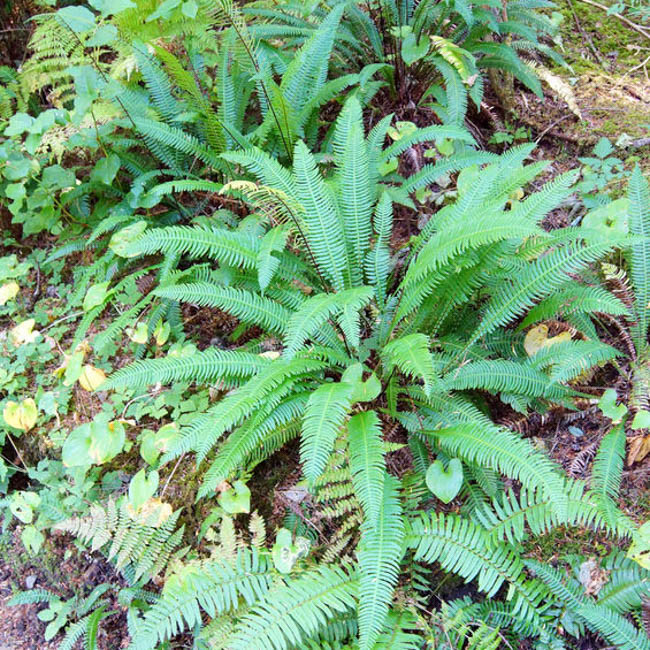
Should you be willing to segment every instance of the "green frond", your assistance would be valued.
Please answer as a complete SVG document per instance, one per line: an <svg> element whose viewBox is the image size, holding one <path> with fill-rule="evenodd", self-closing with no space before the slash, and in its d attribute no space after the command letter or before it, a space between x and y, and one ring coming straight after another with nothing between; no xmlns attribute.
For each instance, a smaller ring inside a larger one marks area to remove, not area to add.
<svg viewBox="0 0 650 650"><path fill-rule="evenodd" d="M628 196L630 201L629 214L629 229L631 234L636 236L627 254L631 280L633 284L635 293L635 313L637 322L634 328L634 336L637 349L643 348L647 343L648 328L650 323L650 187L637 165L630 179L628 191Z"/></svg>
<svg viewBox="0 0 650 650"><path fill-rule="evenodd" d="M537 351L528 361L529 365L538 369L544 369L551 368L550 377L551 382L563 383L574 379L589 369L621 356L620 352L615 348L599 341L587 340L577 340L575 341L567 341L544 347Z"/></svg>
<svg viewBox="0 0 650 650"><path fill-rule="evenodd" d="M623 552L616 551L605 559L604 567L609 573L609 579L603 586L598 594L598 604L620 614L624 613L642 606L643 598L647 594L650 587L650 572L646 569L641 568L639 564L627 558Z"/></svg>
<svg viewBox="0 0 650 650"><path fill-rule="evenodd" d="M335 124L333 147L336 155L337 171L336 179L340 210L353 286L360 284L363 270L363 261L368 250L371 231L371 218L373 203L373 191L370 183L368 151L364 136L361 106L356 97L352 97L345 104Z"/></svg>
<svg viewBox="0 0 650 650"><path fill-rule="evenodd" d="M374 650L420 650L422 642L421 631L418 619L409 609L397 609L393 608L389 612L382 632L375 643Z"/></svg>
<svg viewBox="0 0 650 650"><path fill-rule="evenodd" d="M515 433L487 423L477 421L471 424L461 424L446 428L426 432L436 437L440 445L448 452L470 463L489 468L521 481L526 486L531 489L540 489L551 501L553 509L562 517L566 516L567 500L564 483L556 465L543 453L534 449L528 441L522 439Z"/></svg>
<svg viewBox="0 0 650 650"><path fill-rule="evenodd" d="M244 151L233 151L223 154L223 158L232 163L240 165L253 174L261 183L282 191L289 197L296 199L296 188L295 181L289 170L284 167L274 158L264 151L258 148L251 148Z"/></svg>
<svg viewBox="0 0 650 650"><path fill-rule="evenodd" d="M602 440L593 463L590 485L590 491L596 499L606 519L611 525L615 525L619 513L616 502L618 498L622 476L625 455L626 433L623 425L616 425Z"/></svg>
<svg viewBox="0 0 650 650"><path fill-rule="evenodd" d="M101 390L110 390L119 387L125 387L139 389L159 383L165 384L170 383L192 381L199 383L207 383L223 381L229 384L237 384L257 374L270 365L271 361L256 354L239 351L209 349L204 351L195 351L192 355L184 357L170 357L137 361L113 373L103 385Z"/></svg>
<svg viewBox="0 0 650 650"><path fill-rule="evenodd" d="M287 325L284 342L285 349L283 354L284 358L292 358L300 349L306 340L314 336L318 331L330 318L340 315L346 308L355 312L359 310L373 298L373 290L369 287L361 286L329 294L324 293L318 294L305 300L301 306L291 317Z"/></svg>
<svg viewBox="0 0 650 650"><path fill-rule="evenodd" d="M358 588L358 577L348 569L326 565L306 572L300 577L288 580L268 591L264 599L258 602L240 622L236 633L228 646L233 650L287 650L293 647L300 647L302 643L326 627L328 621L338 613L345 613L354 607Z"/></svg>
<svg viewBox="0 0 650 650"><path fill-rule="evenodd" d="M436 125L430 126L418 129L411 134L404 136L388 147L384 149L380 157L382 162L399 155L414 145L424 142L441 140L446 139L458 140L470 144L475 144L473 137L463 128L454 126Z"/></svg>
<svg viewBox="0 0 650 650"><path fill-rule="evenodd" d="M595 241L583 245L575 243L564 246L541 257L528 266L511 282L504 283L494 294L486 306L481 323L473 335L471 341L472 342L506 324L542 298L546 297L565 282L570 275L578 272L607 253L613 246L613 242Z"/></svg>
<svg viewBox="0 0 650 650"><path fill-rule="evenodd" d="M523 562L510 546L497 543L484 531L474 523L455 514L431 513L422 515L410 523L406 536L407 546L415 550L415 560L430 563L438 561L445 570L455 573L468 581L477 579L478 589L491 597L507 582L515 600L515 607L521 617L528 620L539 620L540 602L547 592L534 582L526 579Z"/></svg>
<svg viewBox="0 0 650 650"><path fill-rule="evenodd" d="M548 376L539 370L515 361L505 360L480 360L462 365L445 376L443 380L448 390L458 390L479 389L503 393L513 393L530 397L541 397L551 399L560 399L571 394L570 390L551 382Z"/></svg>
<svg viewBox="0 0 650 650"><path fill-rule="evenodd" d="M56 530L65 531L79 538L82 543L90 546L93 552L105 547L108 560L115 560L116 567L124 572L134 570L135 581L144 576L149 580L163 570L167 561L182 541L183 529L174 530L180 513L179 509L159 525L156 520L159 515L155 512L143 522L133 519L128 512L125 505L119 508L110 499L106 507L95 504L91 507L88 517L75 517L59 523L55 526Z"/></svg>
<svg viewBox="0 0 650 650"><path fill-rule="evenodd" d="M542 535L561 525L590 528L595 531L604 531L613 536L623 538L630 534L626 527L612 527L604 517L596 501L585 493L584 483L576 481L567 481L565 490L568 502L565 516L560 516L549 498L542 491L523 488L518 496L511 491L493 499L490 504L484 503L472 511L472 517L492 535L499 540L515 544L527 538L528 528L533 535Z"/></svg>
<svg viewBox="0 0 650 650"><path fill-rule="evenodd" d="M336 291L341 291L349 283L350 273L346 251L345 236L342 222L330 190L319 172L313 155L302 141L298 141L295 147L293 165L296 182L296 195L304 210L302 216L306 230L305 235L310 250L320 271L332 284Z"/></svg>
<svg viewBox="0 0 650 650"><path fill-rule="evenodd" d="M284 442L283 437L286 432L291 432L292 423L297 423L305 410L310 392L295 392L280 400L270 400L270 407L231 433L220 448L214 460L204 475L197 497L202 498L214 494L218 485L227 478L249 459L253 459L258 452L265 458L268 454L268 447L275 442L274 437L280 435L280 442Z"/></svg>
<svg viewBox="0 0 650 650"><path fill-rule="evenodd" d="M402 186L404 193L410 193L427 186L439 180L447 174L459 172L463 169L492 162L498 160L498 155L488 152L479 151L460 154L452 156L424 166L420 170L409 177Z"/></svg>
<svg viewBox="0 0 650 650"><path fill-rule="evenodd" d="M317 360L299 358L290 360L281 358L274 361L241 387L217 403L197 418L181 432L182 436L163 458L163 463L191 450L197 451L197 461L201 462L223 433L236 426L260 408L263 404L265 408L271 408L290 392L299 376L312 375L325 368L326 364Z"/></svg>
<svg viewBox="0 0 650 650"><path fill-rule="evenodd" d="M312 35L294 55L292 60L283 76L281 86L282 92L287 102L296 112L300 111L308 99L316 94L325 83L329 65L329 61L339 23L344 9L344 5L340 4L331 10Z"/></svg>
<svg viewBox="0 0 650 650"><path fill-rule="evenodd" d="M619 614L605 607L587 600L580 594L575 592L565 584L564 576L559 570L547 565L531 560L526 560L526 565L535 572L537 576L547 584L556 598L563 602L572 614L585 621L589 628L599 633L611 643L622 650L650 650L650 641L646 635L638 631L629 621Z"/></svg>
<svg viewBox="0 0 650 650"><path fill-rule="evenodd" d="M440 388L440 381L434 368L430 350L428 337L420 332L394 339L384 346L383 352L387 363L387 368L396 367L404 373L418 379L423 379L425 391L428 395L436 388Z"/></svg>
<svg viewBox="0 0 650 650"><path fill-rule="evenodd" d="M365 262L365 272L368 283L374 287L378 302L383 305L386 297L388 278L391 268L391 254L389 246L389 241L392 230L392 202L388 193L384 191L378 200L373 217L373 223L377 238L374 248L368 253Z"/></svg>
<svg viewBox="0 0 650 650"><path fill-rule="evenodd" d="M354 385L342 382L331 382L319 386L312 394L307 403L303 418L301 437L300 455L304 474L310 483L314 482L324 470L338 434L344 422L352 403L352 396Z"/></svg>
<svg viewBox="0 0 650 650"><path fill-rule="evenodd" d="M179 128L170 126L162 122L146 121L135 117L136 128L142 135L145 141L155 149L155 145L158 144L185 155L194 157L212 168L226 173L228 171L217 151L208 148L195 137Z"/></svg>
<svg viewBox="0 0 650 650"><path fill-rule="evenodd" d="M38 588L30 590L22 591L15 594L7 601L7 605L11 607L15 606L39 603L45 602L48 603L59 600L59 597L55 594L45 589Z"/></svg>
<svg viewBox="0 0 650 650"><path fill-rule="evenodd" d="M519 329L523 329L535 323L561 316L565 317L575 313L593 313L598 312L616 315L628 315L629 311L625 305L608 291L601 287L580 286L571 280L570 287L559 290L543 300L529 310L526 316L519 325Z"/></svg>
<svg viewBox="0 0 650 650"><path fill-rule="evenodd" d="M259 242L251 233L222 229L185 226L170 226L147 231L129 246L127 253L131 255L143 255L157 253L187 255L193 258L202 257L208 257L228 266L238 266L244 269L254 269L259 248Z"/></svg>
<svg viewBox="0 0 650 650"><path fill-rule="evenodd" d="M205 282L194 282L161 287L155 290L155 294L163 298L217 308L236 317L247 324L260 326L267 331L281 336L286 328L290 312L275 301L261 296L251 291L230 287L219 286Z"/></svg>
<svg viewBox="0 0 650 650"><path fill-rule="evenodd" d="M240 549L234 562L216 559L185 567L181 572L168 578L161 597L146 613L143 621L131 646L131 650L147 650L185 630L202 624L202 611L211 617L236 609L241 599L250 605L264 597L273 582L268 559L253 549Z"/></svg>
<svg viewBox="0 0 650 650"><path fill-rule="evenodd" d="M361 650L369 650L373 648L383 629L398 579L400 562L403 554L403 543L405 531L399 494L399 481L385 472L382 484L383 492L375 520L367 517L362 525L358 553L359 593L359 644Z"/></svg>
<svg viewBox="0 0 650 650"><path fill-rule="evenodd" d="M355 493L362 506L366 521L373 522L378 518L384 493L384 483L386 474L382 441L382 428L381 423L375 411L364 411L353 416L349 421L347 427L348 433L349 455L350 470Z"/></svg>

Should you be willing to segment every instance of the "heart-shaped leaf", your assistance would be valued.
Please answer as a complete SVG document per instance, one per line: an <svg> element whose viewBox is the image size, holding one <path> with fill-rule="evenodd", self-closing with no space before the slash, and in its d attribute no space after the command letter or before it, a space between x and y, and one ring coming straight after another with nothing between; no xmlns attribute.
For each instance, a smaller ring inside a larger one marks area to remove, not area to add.
<svg viewBox="0 0 650 650"><path fill-rule="evenodd" d="M224 510L230 514L245 513L250 513L250 498L251 494L249 489L243 481L239 480L234 482L232 487L220 493L218 499L219 504Z"/></svg>
<svg viewBox="0 0 650 650"><path fill-rule="evenodd" d="M635 430L642 429L650 429L650 411L639 410L635 416L631 425L631 428Z"/></svg>
<svg viewBox="0 0 650 650"><path fill-rule="evenodd" d="M614 424L620 423L627 412L627 408L624 404L616 405L617 398L617 394L615 390L610 388L606 390L600 399L598 405L604 415L612 420Z"/></svg>
<svg viewBox="0 0 650 650"><path fill-rule="evenodd" d="M147 477L144 469L142 469L134 475L130 482L128 495L129 505L136 511L142 506L151 498L158 488L159 482L159 475L157 471L151 471Z"/></svg>
<svg viewBox="0 0 650 650"><path fill-rule="evenodd" d="M439 499L445 503L449 503L459 492L462 486L463 480L463 471L461 461L457 459L452 459L449 463L447 470L445 470L442 461L438 460L431 464L426 474L426 484L430 491Z"/></svg>
<svg viewBox="0 0 650 650"><path fill-rule="evenodd" d="M26 432L30 430L36 423L38 412L34 399L28 398L19 403L8 401L5 406L3 412L3 417L6 423L13 427Z"/></svg>

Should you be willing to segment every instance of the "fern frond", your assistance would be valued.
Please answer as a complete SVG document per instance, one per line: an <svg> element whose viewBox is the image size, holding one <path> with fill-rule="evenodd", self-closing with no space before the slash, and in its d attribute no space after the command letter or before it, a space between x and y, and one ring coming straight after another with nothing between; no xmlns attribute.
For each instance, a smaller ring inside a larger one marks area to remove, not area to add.
<svg viewBox="0 0 650 650"><path fill-rule="evenodd" d="M589 601L566 585L562 575L559 570L532 560L526 560L526 565L534 571L536 575L548 585L555 597L564 603L572 613L585 621L590 629L598 632L617 647L623 650L650 650L650 641L645 634L640 633L627 619L605 607Z"/></svg>
<svg viewBox="0 0 650 650"><path fill-rule="evenodd" d="M120 386L138 389L159 383L168 383L192 381L199 383L207 383L224 380L227 384L238 383L255 375L270 365L271 361L256 354L239 351L210 349L203 351L197 351L186 357L170 357L137 361L113 373L103 385L101 390L110 390Z"/></svg>
<svg viewBox="0 0 650 650"><path fill-rule="evenodd" d="M629 229L631 234L636 236L627 255L631 278L635 293L635 313L637 321L633 331L636 345L638 350L642 349L647 343L648 328L650 323L650 190L648 182L637 165L630 179L628 190L628 194L630 202L629 213Z"/></svg>
<svg viewBox="0 0 650 650"><path fill-rule="evenodd" d="M385 469L381 422L374 411L366 411L355 415L347 422L350 463L350 470L355 493L362 506L366 521L375 522L379 514L384 493Z"/></svg>
<svg viewBox="0 0 650 650"><path fill-rule="evenodd" d="M317 168L314 157L302 141L297 141L294 152L294 171L296 182L296 195L304 210L302 216L306 229L305 237L320 271L332 284L337 291L341 291L345 286L349 286L350 270L347 258L343 225L332 196Z"/></svg>
<svg viewBox="0 0 650 650"><path fill-rule="evenodd" d="M573 243L558 249L540 258L524 269L517 278L498 289L487 305L481 323L472 337L472 342L506 324L540 299L545 297L566 281L567 277L578 272L590 263L595 261L611 250L613 243L597 241L582 245Z"/></svg>
<svg viewBox="0 0 650 650"><path fill-rule="evenodd" d="M324 469L340 429L343 424L352 402L353 385L342 382L332 382L320 386L313 392L308 401L304 412L301 436L300 456L305 477L312 483L320 476Z"/></svg>
<svg viewBox="0 0 650 650"><path fill-rule="evenodd" d="M617 425L602 439L593 464L591 479L590 490L598 501L600 507L609 524L614 526L619 514L616 502L618 498L624 463L626 436L623 425Z"/></svg>
<svg viewBox="0 0 650 650"><path fill-rule="evenodd" d="M429 394L436 388L440 388L440 380L435 371L429 347L428 337L422 333L417 333L394 339L384 347L384 353L389 370L393 365L406 374L423 380L425 392Z"/></svg>
<svg viewBox="0 0 650 650"><path fill-rule="evenodd" d="M533 581L526 580L523 561L511 548L504 544L497 544L479 527L472 522L454 514L432 513L422 515L410 523L406 536L407 546L415 550L415 559L431 563L437 560L445 570L458 574L467 581L478 578L478 588L490 597L496 593L504 582L508 582L515 598L515 608L524 620L539 620L540 602L547 592Z"/></svg>
<svg viewBox="0 0 650 650"><path fill-rule="evenodd" d="M259 243L251 234L223 229L213 229L184 226L171 226L148 231L131 244L127 251L129 255L143 255L157 253L187 255L194 258L201 257L208 257L216 260L225 265L236 266L246 269L254 269L259 248Z"/></svg>
<svg viewBox="0 0 650 650"><path fill-rule="evenodd" d="M560 399L570 394L569 390L561 386L554 385L545 373L515 361L503 360L480 360L463 365L449 373L443 379L447 388L453 390L481 389L496 392L514 393L531 397L540 397Z"/></svg>
<svg viewBox="0 0 650 650"><path fill-rule="evenodd" d="M290 312L276 302L247 290L230 287L217 286L206 282L194 282L162 287L155 290L155 294L161 297L182 302L194 303L199 305L218 308L251 325L257 325L272 333L281 335L285 331L289 318Z"/></svg>
<svg viewBox="0 0 650 650"><path fill-rule="evenodd" d="M354 312L358 311L373 298L373 288L361 286L330 294L319 294L304 301L300 308L292 315L287 326L284 343L285 347L284 358L291 358L295 355L307 339L314 336L317 332L331 317L341 314L346 308Z"/></svg>
<svg viewBox="0 0 650 650"><path fill-rule="evenodd" d="M452 454L460 457L468 462L493 469L518 480L531 489L541 489L549 499L560 517L565 517L567 505L567 496L565 492L564 483L555 465L547 456L533 448L528 441L523 440L515 433L490 424L476 421L472 424L459 424L450 428L427 431L428 435L434 435L442 447Z"/></svg>
<svg viewBox="0 0 650 650"><path fill-rule="evenodd" d="M251 605L267 593L272 581L268 559L253 549L239 549L235 561L213 560L187 566L178 576L172 575L165 585L161 598L148 610L132 644L132 650L147 650L185 630L202 623L202 610L211 618L238 607L240 599Z"/></svg>
<svg viewBox="0 0 650 650"><path fill-rule="evenodd" d="M359 595L359 644L361 650L369 650L375 647L375 643L383 629L397 583L400 563L403 553L404 526L398 490L399 486L398 480L384 472L381 497L376 518L366 518L361 528L361 536L358 551Z"/></svg>
<svg viewBox="0 0 650 650"><path fill-rule="evenodd" d="M322 566L317 569L310 570L297 579L291 579L267 592L263 600L257 603L241 621L234 637L230 643L231 650L287 650L292 647L300 646L307 639L326 627L328 621L338 613L345 613L354 607L358 588L358 577L348 569L328 566Z"/></svg>

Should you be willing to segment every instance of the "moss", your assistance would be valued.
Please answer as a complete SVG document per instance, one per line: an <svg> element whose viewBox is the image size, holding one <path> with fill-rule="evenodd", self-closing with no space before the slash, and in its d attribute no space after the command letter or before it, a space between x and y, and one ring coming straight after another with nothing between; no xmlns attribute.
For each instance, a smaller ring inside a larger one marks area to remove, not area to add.
<svg viewBox="0 0 650 650"><path fill-rule="evenodd" d="M561 557L573 554L588 556L596 555L602 557L608 554L612 548L612 542L604 536L600 538L591 530L572 528L560 527L547 534L533 537L525 546L526 554L543 562L558 558L558 550L561 550Z"/></svg>
<svg viewBox="0 0 650 650"><path fill-rule="evenodd" d="M604 62L610 66L610 72L618 71L625 72L639 63L639 53L638 46L642 45L640 36L628 28L614 16L607 16L605 12L589 5L574 0L572 4L581 26L585 33L589 36ZM581 33L577 28L571 5L567 0L559 0L557 7L564 17L561 27L561 33L566 52L565 57L577 74L602 71L601 63L596 60L593 52ZM641 69L638 74L644 74Z"/></svg>

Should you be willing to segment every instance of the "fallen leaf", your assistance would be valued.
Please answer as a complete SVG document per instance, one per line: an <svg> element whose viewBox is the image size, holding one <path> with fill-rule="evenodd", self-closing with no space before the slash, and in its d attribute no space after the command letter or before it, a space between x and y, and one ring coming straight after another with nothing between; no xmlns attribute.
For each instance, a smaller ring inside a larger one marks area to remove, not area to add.
<svg viewBox="0 0 650 650"><path fill-rule="evenodd" d="M5 284L0 287L0 306L12 299L18 294L19 290L19 286L14 280Z"/></svg>
<svg viewBox="0 0 650 650"><path fill-rule="evenodd" d="M35 324L35 319L31 318L17 325L9 331L9 337L13 344L17 347L26 343L31 343L35 341L40 332L33 329Z"/></svg>
<svg viewBox="0 0 650 650"><path fill-rule="evenodd" d="M579 580L585 590L585 595L592 596L597 596L601 589L609 580L610 572L601 568L595 558L591 558L580 564L579 575Z"/></svg>
<svg viewBox="0 0 650 650"><path fill-rule="evenodd" d="M628 450L626 462L629 467L636 462L643 460L650 452L650 436L636 436L628 439Z"/></svg>
<svg viewBox="0 0 650 650"><path fill-rule="evenodd" d="M80 385L87 391L95 391L103 384L106 379L106 375L103 370L95 367L90 364L86 364L83 368L78 380Z"/></svg>
<svg viewBox="0 0 650 650"><path fill-rule="evenodd" d="M138 344L145 344L148 339L148 329L146 323L142 322L137 324L135 328L127 328L126 332L131 341Z"/></svg>
<svg viewBox="0 0 650 650"><path fill-rule="evenodd" d="M554 337L548 338L548 325L542 324L529 329L524 340L524 346L525 350L529 356L533 356L540 350L555 344L572 340L572 335L570 331L562 332Z"/></svg>
<svg viewBox="0 0 650 650"><path fill-rule="evenodd" d="M130 504L127 505L127 512L132 519L140 524L157 528L161 526L173 513L171 505L162 501L160 498L150 498L137 509Z"/></svg>
<svg viewBox="0 0 650 650"><path fill-rule="evenodd" d="M35 401L31 398L28 398L19 403L8 401L5 406L3 412L3 417L6 423L15 428L20 429L26 432L30 430L36 423L38 412Z"/></svg>

